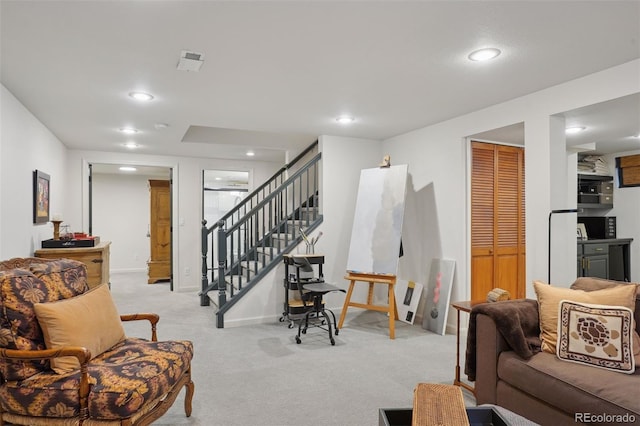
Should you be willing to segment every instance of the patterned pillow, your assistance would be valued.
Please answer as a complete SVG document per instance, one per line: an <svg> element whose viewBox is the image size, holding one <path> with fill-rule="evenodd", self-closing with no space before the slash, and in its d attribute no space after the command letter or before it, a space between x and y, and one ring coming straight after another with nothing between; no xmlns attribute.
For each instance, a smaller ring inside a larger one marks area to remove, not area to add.
<svg viewBox="0 0 640 426"><path fill-rule="evenodd" d="M560 300L570 300L581 303L585 303L616 306L624 306L632 310L635 309L635 298L636 290L635 286L627 286L627 285L593 291L572 290L568 288L558 287L546 284L539 281L534 281L534 287L539 305L539 312L541 347L543 351L556 355L556 343L558 339L558 318Z"/></svg>
<svg viewBox="0 0 640 426"><path fill-rule="evenodd" d="M558 327L557 356L562 360L574 362L623 373L632 374L635 370L635 362L633 354L633 313L630 309L623 306L618 306L583 304L563 299L559 304Z"/></svg>

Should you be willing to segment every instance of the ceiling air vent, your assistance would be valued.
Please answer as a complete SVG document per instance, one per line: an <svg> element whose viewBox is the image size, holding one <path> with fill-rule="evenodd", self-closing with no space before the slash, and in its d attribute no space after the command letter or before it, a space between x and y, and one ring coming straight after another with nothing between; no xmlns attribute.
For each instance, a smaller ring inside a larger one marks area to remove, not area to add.
<svg viewBox="0 0 640 426"><path fill-rule="evenodd" d="M204 61L204 55L200 53L183 50L181 54L177 69L181 71L191 71L198 72Z"/></svg>

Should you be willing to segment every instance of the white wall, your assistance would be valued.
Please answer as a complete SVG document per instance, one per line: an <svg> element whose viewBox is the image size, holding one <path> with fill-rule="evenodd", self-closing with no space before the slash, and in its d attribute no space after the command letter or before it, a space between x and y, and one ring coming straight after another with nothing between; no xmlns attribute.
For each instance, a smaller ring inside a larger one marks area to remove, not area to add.
<svg viewBox="0 0 640 426"><path fill-rule="evenodd" d="M527 297L536 297L531 286L534 279L547 280L547 234L548 214L551 209L568 208L563 202L552 200L551 163L551 145L552 135L550 116L557 113L635 93L640 92L640 59L619 66L462 116L386 140L383 149L390 154L395 164L408 163L415 190L420 191L432 185L433 199L428 209L436 214L439 232L424 241L423 250L428 250L430 255L437 254L456 261L456 274L451 300L467 300L470 296L468 235L469 227L469 211L466 199L468 190L467 136L519 122L525 122L526 206ZM431 262L419 251L405 253L404 265L418 271L425 262ZM575 255L571 257L554 260L562 275L570 269L575 272Z"/></svg>
<svg viewBox="0 0 640 426"><path fill-rule="evenodd" d="M32 172L37 169L50 175L50 214L59 213L64 219L71 213L66 202L68 198L68 186L66 180L66 147L19 102L4 86L0 84L0 244L0 259L29 256L40 247L41 241L53 237L53 229L51 224L33 224L32 181Z"/></svg>
<svg viewBox="0 0 640 426"><path fill-rule="evenodd" d="M360 139L332 136L322 136L319 141L322 154L321 191L321 206L324 217L322 228L323 236L316 246L316 253L325 253L325 263L324 272L326 281L346 289L349 283L344 280L347 263L361 169L376 168L382 160L384 155L381 141L366 139ZM351 300L365 302L367 285L357 283ZM341 293L327 297L327 307L341 307L345 295ZM386 292L384 286L377 286L376 297L382 297ZM403 164L391 156L391 164Z"/></svg>
<svg viewBox="0 0 640 426"><path fill-rule="evenodd" d="M150 213L149 209L150 197L148 185L148 180L156 177L128 174L110 174L94 173L92 182L93 206L93 235L100 236L103 241L111 241L110 252L110 271L115 272L146 271L150 253L150 242L147 234L150 221Z"/></svg>

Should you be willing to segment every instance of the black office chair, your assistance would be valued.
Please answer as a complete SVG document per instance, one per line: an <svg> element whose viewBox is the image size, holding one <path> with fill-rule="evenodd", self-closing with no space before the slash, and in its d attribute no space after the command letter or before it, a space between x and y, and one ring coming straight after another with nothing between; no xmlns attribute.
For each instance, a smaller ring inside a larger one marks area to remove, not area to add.
<svg viewBox="0 0 640 426"><path fill-rule="evenodd" d="M301 334L306 334L309 327L318 327L328 331L331 345L335 345L335 341L332 330L335 329L335 335L339 334L335 315L330 309L326 309L324 305L323 296L328 293L337 291L344 292L346 291L332 285L325 283L322 277L308 282L301 281L298 287L301 300L304 306L304 318L300 320L296 337L296 344L301 344ZM313 268L307 259L302 256L293 256L294 265L304 272L313 272Z"/></svg>

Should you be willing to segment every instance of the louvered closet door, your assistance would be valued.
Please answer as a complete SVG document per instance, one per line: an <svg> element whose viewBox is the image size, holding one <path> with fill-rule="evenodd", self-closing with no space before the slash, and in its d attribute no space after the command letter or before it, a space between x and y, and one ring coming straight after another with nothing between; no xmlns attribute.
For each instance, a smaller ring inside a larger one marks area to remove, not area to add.
<svg viewBox="0 0 640 426"><path fill-rule="evenodd" d="M514 299L525 296L524 193L524 152L521 148L476 142L472 142L471 213L471 300L486 300L486 295L491 289L498 287L509 291Z"/></svg>

